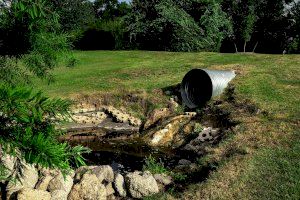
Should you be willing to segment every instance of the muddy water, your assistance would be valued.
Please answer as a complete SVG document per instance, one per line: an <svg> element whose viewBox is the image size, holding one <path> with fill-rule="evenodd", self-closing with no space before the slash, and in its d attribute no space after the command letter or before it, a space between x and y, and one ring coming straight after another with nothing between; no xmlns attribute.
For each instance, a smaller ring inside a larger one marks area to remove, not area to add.
<svg viewBox="0 0 300 200"><path fill-rule="evenodd" d="M92 153L84 155L87 161L88 165L111 165L114 171L125 172L131 172L137 170L142 170L143 166L146 160L150 155L156 159L156 161L161 162L165 167L169 168L173 168L178 162L180 155L176 152L172 150L168 149L162 149L154 148L150 147L138 138L137 139L117 140L112 139L105 141L100 139L96 139L87 141L83 140L81 141L71 142L71 145L81 145L86 146L92 149Z"/></svg>

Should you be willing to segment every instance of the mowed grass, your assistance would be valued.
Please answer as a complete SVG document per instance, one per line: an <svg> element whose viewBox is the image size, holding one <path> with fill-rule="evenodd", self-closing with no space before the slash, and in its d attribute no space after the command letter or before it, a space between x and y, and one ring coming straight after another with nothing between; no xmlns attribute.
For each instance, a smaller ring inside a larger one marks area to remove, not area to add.
<svg viewBox="0 0 300 200"><path fill-rule="evenodd" d="M74 68L60 67L54 70L55 83L48 85L44 82L38 80L34 83L37 89L41 89L51 96L69 97L73 98L78 94L119 93L126 91L142 91L154 95L157 90L180 82L186 72L195 67L215 69L235 69L238 75L234 81L237 94L244 98L248 98L262 109L269 112L271 117L255 117L247 119L241 119L243 123L238 131L231 137L225 140L210 151L209 157L219 164L217 170L210 175L207 181L190 186L183 194L174 196L162 195L161 198L200 199L300 199L300 135L299 131L300 119L300 55L278 55L244 54L196 53L151 52L143 51L88 51L74 53L79 62ZM232 153L230 157L225 152L234 150L239 153L241 149L244 154Z"/></svg>

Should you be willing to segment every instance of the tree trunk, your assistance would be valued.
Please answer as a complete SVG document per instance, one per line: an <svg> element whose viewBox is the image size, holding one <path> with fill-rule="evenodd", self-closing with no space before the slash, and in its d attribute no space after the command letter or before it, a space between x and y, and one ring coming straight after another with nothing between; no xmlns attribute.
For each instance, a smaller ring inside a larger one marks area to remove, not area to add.
<svg viewBox="0 0 300 200"><path fill-rule="evenodd" d="M234 43L234 45L236 53L238 53L238 51L236 43Z"/></svg>
<svg viewBox="0 0 300 200"><path fill-rule="evenodd" d="M258 41L257 41L252 51L252 53L255 53L255 51L257 47L258 43Z"/></svg>
<svg viewBox="0 0 300 200"><path fill-rule="evenodd" d="M244 54L246 52L246 48L247 42L245 40L244 45Z"/></svg>

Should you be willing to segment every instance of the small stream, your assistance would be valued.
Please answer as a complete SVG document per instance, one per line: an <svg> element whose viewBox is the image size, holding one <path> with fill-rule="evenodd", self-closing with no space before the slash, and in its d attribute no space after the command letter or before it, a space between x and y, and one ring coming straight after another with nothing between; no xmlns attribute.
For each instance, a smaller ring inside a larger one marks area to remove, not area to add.
<svg viewBox="0 0 300 200"><path fill-rule="evenodd" d="M171 168L175 167L178 162L181 158L180 154L173 150L167 149L163 149L150 147L144 143L139 138L135 139L119 140L115 140L111 139L107 141L100 139L88 140L83 140L74 142L70 142L71 145L81 145L86 146L92 149L92 153L84 155L84 156L88 165L110 165L114 170L121 173L126 172L132 172L136 170L142 170L143 166L146 160L149 156L154 157L156 161L161 163L167 168Z"/></svg>

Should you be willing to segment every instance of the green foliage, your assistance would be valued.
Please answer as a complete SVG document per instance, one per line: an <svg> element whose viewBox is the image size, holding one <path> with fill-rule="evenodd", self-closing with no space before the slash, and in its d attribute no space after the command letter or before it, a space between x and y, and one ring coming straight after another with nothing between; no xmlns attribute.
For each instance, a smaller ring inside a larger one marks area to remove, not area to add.
<svg viewBox="0 0 300 200"><path fill-rule="evenodd" d="M164 167L163 163L161 163L157 162L155 158L150 155L147 159L146 158L145 165L143 167L143 171L149 171L154 174L159 174L166 173L169 171Z"/></svg>
<svg viewBox="0 0 300 200"><path fill-rule="evenodd" d="M85 165L84 160L81 154L84 153L89 152L89 150L80 146L72 148L66 143L61 143L57 140L57 136L61 133L55 129L55 123L60 121L68 116L69 108L71 102L67 100L57 99L50 99L44 96L41 92L35 93L31 90L23 87L14 87L14 88L2 85L0 88L0 108L1 112L0 119L0 144L4 152L10 154L14 154L23 159L27 162L33 164L37 164L42 167L49 168L55 168L60 169L63 173L67 173L70 170L71 166L76 166Z"/></svg>
<svg viewBox="0 0 300 200"><path fill-rule="evenodd" d="M115 41L114 48L115 49L123 49L126 45L126 41L125 37L126 31L126 26L124 22L124 18L120 17L118 18L117 18L109 20L98 20L95 25L94 29L98 31L103 31L111 34Z"/></svg>
<svg viewBox="0 0 300 200"><path fill-rule="evenodd" d="M246 43L250 41L252 36L255 29L255 24L258 18L258 13L255 9L259 6L259 2L255 0L248 0L245 2L238 1L224 0L222 3L223 8L226 13L230 16L232 25L233 34L231 35L230 36L232 41L237 45L238 45L237 48L243 44L244 52L246 49Z"/></svg>
<svg viewBox="0 0 300 200"><path fill-rule="evenodd" d="M171 50L180 51L184 51L199 50L204 48L204 47L200 40L201 34L201 29L195 21L187 12L176 5L173 1L167 0L161 2L155 7L162 19L156 19L160 24L154 24L158 30L163 27L159 27L164 23L169 24L172 28L171 32L166 34L172 34L170 43L170 47L165 47Z"/></svg>
<svg viewBox="0 0 300 200"><path fill-rule="evenodd" d="M293 38L293 39L288 46L288 52L291 53L300 53L300 36L296 36L296 38Z"/></svg>
<svg viewBox="0 0 300 200"><path fill-rule="evenodd" d="M146 159L145 164L143 167L143 171L149 171L153 174L165 174L169 175L176 181L183 181L188 177L185 174L171 171L164 167L164 164L159 162L153 157L151 155Z"/></svg>
<svg viewBox="0 0 300 200"><path fill-rule="evenodd" d="M230 24L226 17L226 14L222 11L218 2L214 1L190 1L182 2L166 0L153 1L147 1L145 2L136 0L138 1L133 1L133 11L128 17L128 28L130 32L130 37L132 42L137 44L139 48L168 50L173 51L197 51L201 50L214 51L218 51L221 45L222 40L230 33Z"/></svg>
<svg viewBox="0 0 300 200"><path fill-rule="evenodd" d="M88 26L89 25L94 23L95 19L95 12L93 7L93 3L91 1L83 0L53 0L49 1L51 2L53 9L58 15L59 16L58 21L61 26L62 30L68 32L81 31L87 28Z"/></svg>
<svg viewBox="0 0 300 200"><path fill-rule="evenodd" d="M300 53L300 34L299 36L300 30L300 3L298 0L298 2L293 4L291 9L290 10L289 15L290 21L292 21L291 29L289 31L290 38L288 40L288 44L287 49L288 53Z"/></svg>
<svg viewBox="0 0 300 200"><path fill-rule="evenodd" d="M12 58L1 56L0 57L0 80L5 83L14 86L20 84L26 84L30 82L29 76L28 72L18 65L18 61L16 58Z"/></svg>
<svg viewBox="0 0 300 200"><path fill-rule="evenodd" d="M227 14L222 11L220 6L217 2L212 4L208 5L206 10L200 19L200 23L203 28L204 33L202 37L203 42L205 49L212 51L219 51L221 47L222 41L228 36L232 34L232 26L231 21L227 18Z"/></svg>
<svg viewBox="0 0 300 200"><path fill-rule="evenodd" d="M130 5L125 2L118 2L118 0L96 0L94 3L94 8L97 12L97 18L106 21L113 20L113 19L125 16L129 11L130 13Z"/></svg>
<svg viewBox="0 0 300 200"><path fill-rule="evenodd" d="M30 54L23 56L23 60L27 68L36 75L40 78L48 78L48 80L51 80L51 76L49 76L49 72L59 63L60 59L67 54L70 49L70 44L68 41L67 36L63 34L49 33L37 33L32 36L32 49Z"/></svg>
<svg viewBox="0 0 300 200"><path fill-rule="evenodd" d="M46 19L49 20L49 16L51 16L52 20L56 22L57 23L58 18L57 14L56 14L50 10L46 0L21 0L19 1L13 1L12 0L10 9L5 9L6 14L8 15L10 14L15 20L24 22L24 19L26 19L29 27L30 29L37 28L41 28L36 26L36 25L40 23L42 21Z"/></svg>

